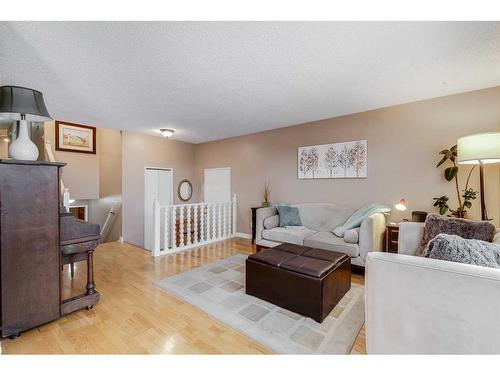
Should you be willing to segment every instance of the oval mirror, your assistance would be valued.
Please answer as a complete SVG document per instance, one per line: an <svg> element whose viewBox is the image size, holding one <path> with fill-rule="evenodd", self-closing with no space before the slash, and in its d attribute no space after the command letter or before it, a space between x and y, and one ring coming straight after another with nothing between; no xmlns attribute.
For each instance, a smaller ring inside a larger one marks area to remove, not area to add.
<svg viewBox="0 0 500 375"><path fill-rule="evenodd" d="M178 195L179 199L185 202L190 200L193 192L192 185L189 180L185 179L179 183L178 188Z"/></svg>

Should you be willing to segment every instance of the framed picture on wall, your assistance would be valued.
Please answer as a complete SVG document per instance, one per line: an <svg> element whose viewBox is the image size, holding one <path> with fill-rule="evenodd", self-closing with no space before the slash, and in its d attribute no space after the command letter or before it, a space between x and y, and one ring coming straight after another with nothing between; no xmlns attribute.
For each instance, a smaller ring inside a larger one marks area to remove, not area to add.
<svg viewBox="0 0 500 375"><path fill-rule="evenodd" d="M75 152L96 154L96 128L89 126L60 121L55 121L56 150L61 151Z"/></svg>
<svg viewBox="0 0 500 375"><path fill-rule="evenodd" d="M367 140L360 140L356 141L300 147L298 147L298 160L297 165L298 171L298 179L324 179L329 178L333 179L344 178L367 178Z"/></svg>

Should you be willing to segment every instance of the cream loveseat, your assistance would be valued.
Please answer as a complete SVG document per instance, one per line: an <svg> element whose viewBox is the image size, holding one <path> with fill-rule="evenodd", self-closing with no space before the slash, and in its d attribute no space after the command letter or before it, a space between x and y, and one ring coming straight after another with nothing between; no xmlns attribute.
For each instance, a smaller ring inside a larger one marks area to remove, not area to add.
<svg viewBox="0 0 500 375"><path fill-rule="evenodd" d="M424 223L401 223L399 230L399 254L381 253L369 253L367 259L365 279L366 307L366 337L367 353L372 354L500 354L500 326L497 321L500 314L500 269L491 268L414 256L422 238ZM498 243L498 233L494 242Z"/></svg>
<svg viewBox="0 0 500 375"><path fill-rule="evenodd" d="M302 227L281 227L277 226L265 228L264 223L266 219L278 214L276 207L272 206L258 209L256 213L256 246L261 247L274 247L284 242L313 247L321 249L335 251L349 255L353 265L364 266L368 252L382 250L386 225L386 218L384 214L378 213L366 218L362 223L359 230L359 243L348 243L342 238L336 236L331 231L337 227L343 225L346 221L356 210L340 207L333 204L313 203L311 204L304 204L290 205L298 208L302 224Z"/></svg>

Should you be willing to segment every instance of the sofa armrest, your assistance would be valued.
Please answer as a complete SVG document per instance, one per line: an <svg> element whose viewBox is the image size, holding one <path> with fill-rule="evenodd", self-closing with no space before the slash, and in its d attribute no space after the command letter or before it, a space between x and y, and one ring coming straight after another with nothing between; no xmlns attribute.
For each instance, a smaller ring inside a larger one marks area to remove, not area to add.
<svg viewBox="0 0 500 375"><path fill-rule="evenodd" d="M500 326L497 322L500 314L500 270L491 268L413 256L379 252L368 254L365 275L366 338L367 352L371 354L459 354L466 353L475 354L500 353Z"/></svg>
<svg viewBox="0 0 500 375"><path fill-rule="evenodd" d="M256 242L262 239L262 232L264 228L264 220L267 218L277 214L277 209L273 206L269 206L271 207L266 207L260 208L256 210L256 217L255 240Z"/></svg>
<svg viewBox="0 0 500 375"><path fill-rule="evenodd" d="M424 227L425 223L415 222L402 222L399 227L398 242L398 253L402 254L411 255L415 255L420 244L423 234Z"/></svg>
<svg viewBox="0 0 500 375"><path fill-rule="evenodd" d="M380 213L377 213L372 215L367 218L361 223L359 235L359 245L360 257L365 261L368 253L372 251L382 251L384 247L384 237L386 226L386 218L384 214Z"/></svg>

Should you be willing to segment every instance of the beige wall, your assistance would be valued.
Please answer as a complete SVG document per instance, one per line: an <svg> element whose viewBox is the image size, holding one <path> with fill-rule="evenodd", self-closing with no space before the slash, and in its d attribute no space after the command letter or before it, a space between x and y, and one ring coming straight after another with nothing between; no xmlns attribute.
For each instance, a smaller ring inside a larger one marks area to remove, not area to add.
<svg viewBox="0 0 500 375"><path fill-rule="evenodd" d="M195 145L137 133L123 132L122 144L123 186L123 232L124 240L133 244L143 247L144 243L144 179L145 167L153 167L174 168L174 203L180 203L176 193L178 183L183 179L194 180L194 153ZM193 198L198 194L197 187L193 186L194 191Z"/></svg>
<svg viewBox="0 0 500 375"><path fill-rule="evenodd" d="M44 134L45 139L50 141L56 160L67 163L63 170L63 179L65 187L69 188L71 198L76 200L75 204L86 204L89 208L89 221L96 224L103 225L112 206L115 201L121 201L122 179L122 152L121 131L103 128L98 128L96 135L96 154L89 154L59 151L55 151L55 121L45 123ZM117 216L106 241L116 241L122 234L122 222L121 215Z"/></svg>
<svg viewBox="0 0 500 375"><path fill-rule="evenodd" d="M55 151L56 142L55 141L55 121L45 122L44 131L45 140L50 141L56 161L67 163L63 170L63 179L65 187L69 188L72 199L84 200L91 199L99 199L99 158L101 151L101 147L99 147L101 129L97 130L96 138L97 146L96 154L90 154L60 151Z"/></svg>
<svg viewBox="0 0 500 375"><path fill-rule="evenodd" d="M102 226L107 218L110 210L115 202L121 202L122 198L122 132L117 130L99 128L98 131L99 136L97 140L98 150L100 150L99 167L99 185L100 199L93 201L91 212L94 220ZM122 216L120 210L111 228L106 241L117 241L122 235Z"/></svg>
<svg viewBox="0 0 500 375"><path fill-rule="evenodd" d="M446 194L450 196L451 205L456 206L454 187L442 177L443 169L434 168L439 160L438 152L456 143L458 137L474 133L500 130L500 87L488 89L397 106L239 137L197 145L195 149L196 186L202 186L204 168L219 167L232 167L232 190L238 197L237 231L250 233L250 206L260 205L265 180L269 179L271 183L271 199L273 203L282 202L296 203L305 202L332 202L351 207L358 207L376 200L392 206L402 197L406 198L409 209L404 215L397 211L393 213L391 220L400 220L404 217L408 218L412 210L434 211L431 198ZM362 179L297 180L297 147L301 146L357 140L368 139L368 178ZM486 166L487 200L489 214L498 225L500 205L500 176L498 166ZM472 218L479 218L479 200L475 200L471 213ZM473 187L478 188L478 175L476 170L471 179ZM198 197L203 197L200 190ZM463 172L460 177L464 180Z"/></svg>
<svg viewBox="0 0 500 375"><path fill-rule="evenodd" d="M98 129L99 137L97 140L98 150L100 150L99 169L99 190L101 198L112 196L121 195L122 189L122 136L121 131L101 128Z"/></svg>

